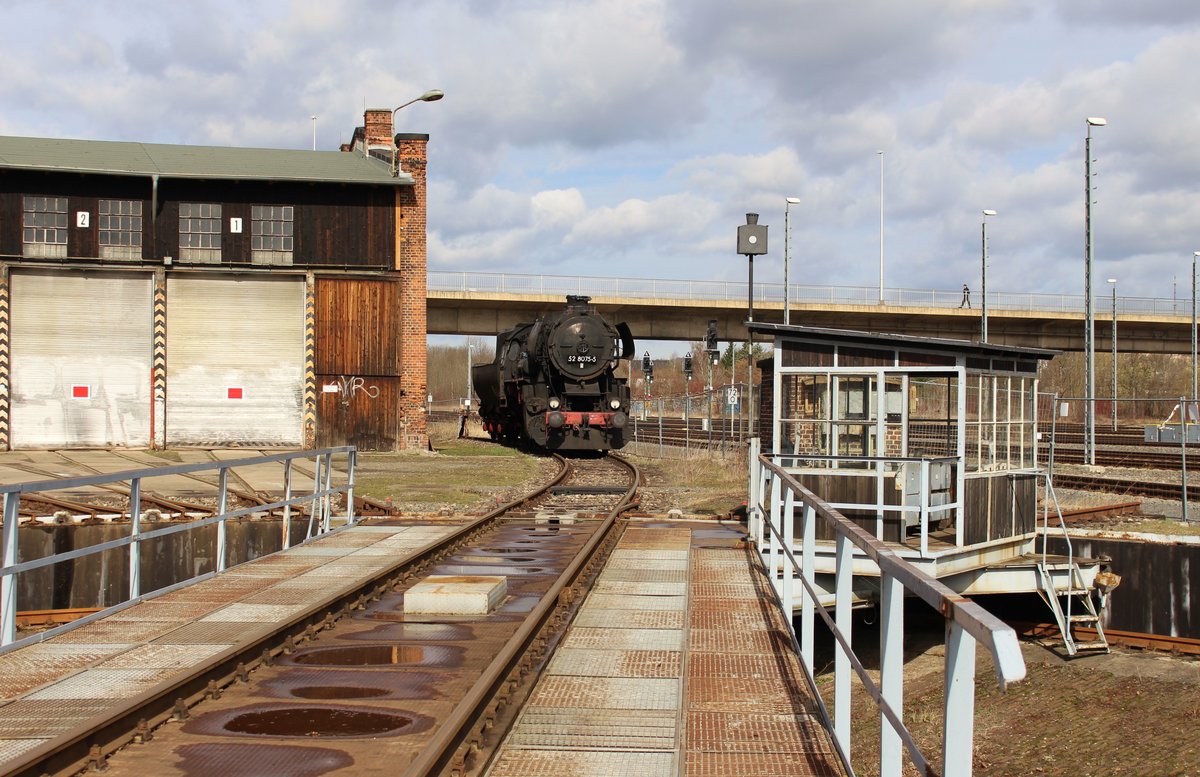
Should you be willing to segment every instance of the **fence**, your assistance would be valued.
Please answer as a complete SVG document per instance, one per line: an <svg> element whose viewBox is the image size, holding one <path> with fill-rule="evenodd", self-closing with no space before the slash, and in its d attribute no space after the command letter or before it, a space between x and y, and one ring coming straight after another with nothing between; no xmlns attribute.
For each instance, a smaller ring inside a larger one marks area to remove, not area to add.
<svg viewBox="0 0 1200 777"><path fill-rule="evenodd" d="M141 601L225 571L228 559L227 534L230 519L282 509L282 547L290 546L292 509L308 508L305 540L331 530L335 495L344 494L347 524L354 524L353 496L356 447L345 446L317 450L285 453L216 462L141 469L97 475L30 482L0 486L3 497L3 549L0 570L0 649L8 650L64 632ZM125 549L128 581L127 597L121 602L79 620L21 640L16 639L18 576L96 555L116 552ZM18 541L22 495L35 502L40 493L128 482L128 510L113 508L117 517L129 514L128 533L120 538L37 558L22 560ZM216 472L216 514L147 531L143 531L142 482L152 478L206 472ZM142 546L149 541L179 533L200 531L214 525L216 529L213 568L148 594L142 592ZM282 465L283 498L270 503L229 510L229 479L232 468L275 463ZM314 464L312 492L294 495L294 462L312 459ZM333 485L334 456L345 456L345 484Z"/></svg>
<svg viewBox="0 0 1200 777"><path fill-rule="evenodd" d="M881 733L879 774L883 777L899 777L904 767L904 752L920 774L936 773L903 721L903 617L905 592L941 613L945 621L944 700L942 711L942 774L969 777L973 767L974 699L976 642L982 642L992 656L1000 689L1025 677L1025 666L1014 630L989 613L910 564L800 484L770 456L759 455L758 440L750 440L750 509L748 517L750 535L784 612L793 613L798 599L800 603L799 635L790 617L789 628L810 686L828 720L828 711L817 691L813 670L815 618L818 613L832 633L835 643L833 734L843 758L849 763L851 732L851 671L855 673L878 708ZM879 684L875 683L851 648L853 578L856 564L861 568L866 561L878 571L881 586L880 601L881 632ZM821 520L834 534L834 616L821 603L816 584L816 525ZM794 590L798 578L801 591Z"/></svg>
<svg viewBox="0 0 1200 777"><path fill-rule="evenodd" d="M700 393L669 396L632 398L629 424L626 428L626 451L640 455L662 458L688 458L694 456L736 454L744 450L747 433L746 426L747 418L746 387L744 382L719 386ZM755 407L759 393L755 390Z"/></svg>

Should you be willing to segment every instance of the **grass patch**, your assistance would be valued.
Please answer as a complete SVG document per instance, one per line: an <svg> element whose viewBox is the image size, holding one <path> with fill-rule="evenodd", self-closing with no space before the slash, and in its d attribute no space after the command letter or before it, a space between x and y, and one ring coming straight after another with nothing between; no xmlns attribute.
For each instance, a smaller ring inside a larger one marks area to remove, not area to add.
<svg viewBox="0 0 1200 777"><path fill-rule="evenodd" d="M491 500L507 491L518 490L538 479L542 471L542 460L519 451L484 441L433 436L434 454L364 452L359 454L356 476L356 492L368 497L384 501L389 499L402 510L429 511L443 507L460 508ZM457 425L450 430L457 435Z"/></svg>
<svg viewBox="0 0 1200 777"><path fill-rule="evenodd" d="M647 493L644 502L649 511L663 512L676 507L685 513L699 515L724 515L745 501L747 476L745 466L733 459L709 458L696 458L680 460L632 456L643 473L643 490Z"/></svg>
<svg viewBox="0 0 1200 777"><path fill-rule="evenodd" d="M1117 531L1182 536L1200 536L1200 524L1168 519L1155 519L1149 518L1131 522L1114 524L1106 524L1103 528Z"/></svg>

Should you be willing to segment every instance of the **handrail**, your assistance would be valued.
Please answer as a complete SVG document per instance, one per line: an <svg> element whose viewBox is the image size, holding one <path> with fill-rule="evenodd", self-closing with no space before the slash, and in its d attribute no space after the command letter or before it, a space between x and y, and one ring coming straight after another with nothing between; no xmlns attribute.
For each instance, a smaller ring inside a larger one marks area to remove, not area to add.
<svg viewBox="0 0 1200 777"><path fill-rule="evenodd" d="M3 509L2 554L0 558L0 653L64 632L151 597L142 593L140 575L140 547L143 542L184 531L192 531L215 524L217 528L215 574L224 571L227 565L226 526L230 519L283 508L282 548L290 545L291 511L293 506L310 505L309 524L305 540L330 531L334 494L346 494L346 524L355 524L353 488L357 449L353 446L341 446L308 451L297 451L221 461L127 470L118 472L2 485ZM129 586L127 599L84 618L21 640L16 640L17 575L82 557L128 547ZM102 485L122 481L130 482L129 497L130 532L126 536L69 551L19 562L20 501L23 494ZM217 515L148 531L142 531L142 481L149 478L205 471L217 471ZM283 463L284 499L235 509L228 509L228 476L233 467L258 466L273 462ZM298 459L314 459L316 467L313 493L296 495L293 488L293 462ZM346 455L346 484L335 486L332 479L334 455ZM188 581L178 581L154 594L164 593ZM212 575L204 572L187 580L195 580Z"/></svg>
<svg viewBox="0 0 1200 777"><path fill-rule="evenodd" d="M676 299L744 302L747 298L747 282L741 281L569 276L429 270L426 287L430 292L528 294L547 295L580 294L646 299ZM1037 311L1082 314L1085 308L1084 295L1028 292L988 292L988 307L993 310ZM828 286L788 283L790 303L879 305L881 297L879 286ZM961 289L884 288L882 298L887 306L959 308L962 300ZM1117 314L1188 316L1191 307L1186 300L1155 297L1117 297ZM783 303L783 283L755 282L754 298L764 303Z"/></svg>
<svg viewBox="0 0 1200 777"><path fill-rule="evenodd" d="M933 774L933 768L903 724L903 593L908 591L944 615L947 624L946 693L943 714L943 762L946 775L971 775L973 746L975 642L982 642L992 655L1000 689L1025 677L1025 665L1014 630L979 605L958 594L899 556L895 551L831 507L782 468L758 453L758 439L751 439L749 526L751 538L787 613L794 612L793 577L798 572L802 587L799 645L803 665L810 684L816 685L813 670L814 615L818 613L830 628L840 649L835 653L834 738L842 752L850 752L850 669L854 670L880 709L881 722L880 773L883 777L897 777L903 768L901 744L922 774ZM879 684L874 683L853 653L850 636L853 568L856 555L869 559L879 570L881 585L881 643ZM832 528L836 538L834 617L821 606L815 583L816 523L819 519ZM794 524L797 512L801 516L799 559Z"/></svg>

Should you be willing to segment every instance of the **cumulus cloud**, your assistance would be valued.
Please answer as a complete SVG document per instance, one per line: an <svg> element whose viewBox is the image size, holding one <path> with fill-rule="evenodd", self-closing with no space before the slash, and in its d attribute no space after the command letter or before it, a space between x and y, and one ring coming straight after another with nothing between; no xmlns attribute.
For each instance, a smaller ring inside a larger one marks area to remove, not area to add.
<svg viewBox="0 0 1200 777"><path fill-rule="evenodd" d="M823 0L595 0L567 4L548 0L412 0L401 5L323 0L166 4L135 0L115 5L10 1L1 33L0 133L307 149L315 113L321 148L347 141L366 107L394 107L432 87L446 90L441 103L412 105L397 114L397 130L430 132L430 266L465 270L742 279L745 263L732 253L732 234L749 210L771 226L773 252L760 261L764 278L778 277L785 196L802 199L791 211L794 244L805 283L871 286L878 282L879 206L884 201L888 285L954 288L978 276L980 209L996 208L989 288L1079 294L1081 278L1084 116L1105 115L1110 125L1095 133L1097 261L1120 276L1129 293L1166 295L1171 268L1190 257L1200 216L1200 148L1190 138L1200 121L1200 85L1189 77L1200 38L1200 5L1167 0L1056 0L927 0L830 3Z"/></svg>

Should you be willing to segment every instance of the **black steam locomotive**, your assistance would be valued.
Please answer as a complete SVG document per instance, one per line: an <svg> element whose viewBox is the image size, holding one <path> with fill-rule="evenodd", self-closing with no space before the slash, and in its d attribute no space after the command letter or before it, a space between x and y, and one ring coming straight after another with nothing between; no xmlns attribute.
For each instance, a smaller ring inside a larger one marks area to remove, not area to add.
<svg viewBox="0 0 1200 777"><path fill-rule="evenodd" d="M599 315L587 296L568 296L566 310L518 325L497 335L495 362L474 366L471 377L480 400L479 413L485 429L492 438L512 445L529 444L551 451L594 451L616 449L624 445L624 429L628 419L630 396L627 380L613 375L619 359L630 359L635 346L627 324L612 325Z"/></svg>

